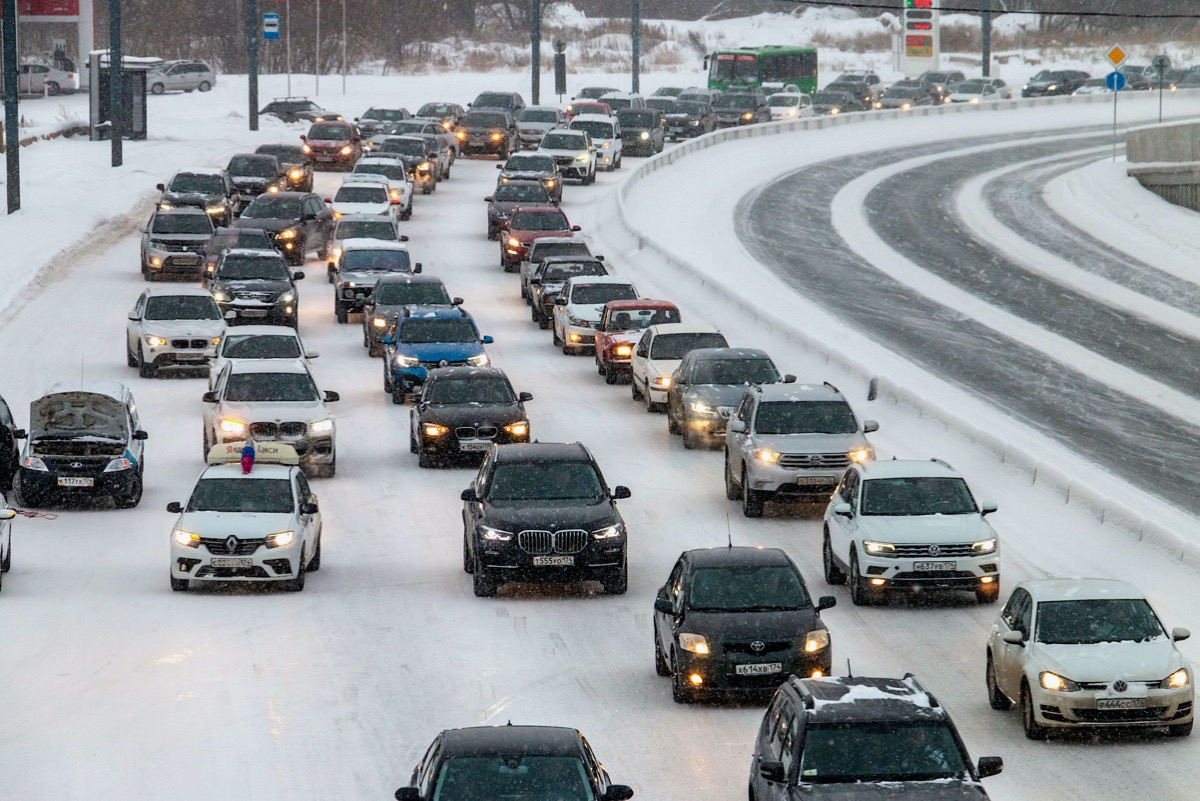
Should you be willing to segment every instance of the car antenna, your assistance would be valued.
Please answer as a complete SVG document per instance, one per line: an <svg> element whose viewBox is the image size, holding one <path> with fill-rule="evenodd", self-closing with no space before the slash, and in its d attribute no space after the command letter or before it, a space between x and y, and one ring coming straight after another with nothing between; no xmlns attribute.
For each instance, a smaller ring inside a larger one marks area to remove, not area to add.
<svg viewBox="0 0 1200 801"><path fill-rule="evenodd" d="M728 547L731 551L732 547L731 529L729 513L727 512L726 516L727 530L727 539Z"/></svg>
<svg viewBox="0 0 1200 801"><path fill-rule="evenodd" d="M853 675L850 660L851 659L847 658L847 675L849 678L853 678Z"/></svg>

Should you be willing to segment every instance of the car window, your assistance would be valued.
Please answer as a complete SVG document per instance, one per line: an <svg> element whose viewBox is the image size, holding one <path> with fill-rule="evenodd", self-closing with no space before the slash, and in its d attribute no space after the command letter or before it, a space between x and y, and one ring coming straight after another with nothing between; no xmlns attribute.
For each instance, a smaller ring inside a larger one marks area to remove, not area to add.
<svg viewBox="0 0 1200 801"><path fill-rule="evenodd" d="M334 201L342 203L373 203L380 204L389 202L387 190L383 185L363 186L350 186L342 185L334 196Z"/></svg>
<svg viewBox="0 0 1200 801"><path fill-rule="evenodd" d="M449 303L450 299L443 284L430 282L424 283L417 283L381 282L373 294L373 301L378 306L445 304Z"/></svg>
<svg viewBox="0 0 1200 801"><path fill-rule="evenodd" d="M690 379L693 384L727 385L772 383L778 381L780 377L773 363L768 359L705 359L696 362Z"/></svg>
<svg viewBox="0 0 1200 801"><path fill-rule="evenodd" d="M811 605L800 574L790 565L746 565L695 569L691 576L689 594L689 607L696 611L724 612L777 611L802 609Z"/></svg>
<svg viewBox="0 0 1200 801"><path fill-rule="evenodd" d="M174 176L168 186L170 192L185 193L224 194L225 189L225 183L222 175L210 174L180 173Z"/></svg>
<svg viewBox="0 0 1200 801"><path fill-rule="evenodd" d="M152 234L211 234L213 229L211 223L206 214L156 214L150 229Z"/></svg>
<svg viewBox="0 0 1200 801"><path fill-rule="evenodd" d="M223 341L222 354L225 358L236 359L287 359L303 357L298 341L295 337L286 335L269 335L255 334L251 335L227 333Z"/></svg>
<svg viewBox="0 0 1200 801"><path fill-rule="evenodd" d="M700 348L725 347L729 344L723 335L717 332L699 332L691 333L659 334L655 339L650 352L650 358L668 360L682 359L687 352Z"/></svg>
<svg viewBox="0 0 1200 801"><path fill-rule="evenodd" d="M582 150L586 148L586 142L583 137L551 132L544 136L540 146L547 149L570 150Z"/></svg>
<svg viewBox="0 0 1200 801"><path fill-rule="evenodd" d="M886 721L810 725L805 735L799 774L799 781L810 784L903 781L929 781L959 777L968 770L951 728L941 721L913 722Z"/></svg>
<svg viewBox="0 0 1200 801"><path fill-rule="evenodd" d="M471 320L464 318L408 318L402 325L400 331L400 342L409 344L478 342L479 338Z"/></svg>
<svg viewBox="0 0 1200 801"><path fill-rule="evenodd" d="M594 795L582 761L577 757L530 755L500 757L488 756L459 756L448 758L441 763L431 801L473 801L477 799L535 799L568 797L582 801L594 801Z"/></svg>
<svg viewBox="0 0 1200 801"><path fill-rule="evenodd" d="M236 252L227 252L215 270L214 278L222 280L257 280L290 281L290 272L286 263L281 257L241 255Z"/></svg>
<svg viewBox="0 0 1200 801"><path fill-rule="evenodd" d="M511 217L509 226L511 230L548 231L554 231L565 232L570 230L570 226L565 215L558 213L524 213L518 212Z"/></svg>
<svg viewBox="0 0 1200 801"><path fill-rule="evenodd" d="M239 373L228 376L224 394L224 400L235 402L310 402L318 400L315 384L307 373Z"/></svg>
<svg viewBox="0 0 1200 801"><path fill-rule="evenodd" d="M352 220L342 219L336 225L333 238L341 240L356 238L365 238L389 241L396 241L396 231L392 223L384 219L374 220Z"/></svg>
<svg viewBox="0 0 1200 801"><path fill-rule="evenodd" d="M539 202L549 202L549 195L543 185L524 185L502 184L495 192L494 197L495 201L532 203ZM565 226L548 230L566 230Z"/></svg>
<svg viewBox="0 0 1200 801"><path fill-rule="evenodd" d="M433 382L423 395L423 401L438 404L463 404L468 403L491 404L515 404L516 399L506 380L496 376L484 377L441 379Z"/></svg>
<svg viewBox="0 0 1200 801"><path fill-rule="evenodd" d="M145 307L144 319L148 321L189 320L220 320L219 310L211 296L197 295L159 295L148 297Z"/></svg>
<svg viewBox="0 0 1200 801"><path fill-rule="evenodd" d="M591 305L601 305L612 300L637 299L636 290L629 284L575 284L571 291L570 302L574 304Z"/></svg>
<svg viewBox="0 0 1200 801"><path fill-rule="evenodd" d="M355 249L344 252L339 263L339 269L347 271L380 272L411 272L411 264L408 252L401 250L359 250Z"/></svg>
<svg viewBox="0 0 1200 801"><path fill-rule="evenodd" d="M260 195L244 210L242 217L250 219L295 219L301 216L300 210L301 204L299 199L292 197L281 198L273 195Z"/></svg>
<svg viewBox="0 0 1200 801"><path fill-rule="evenodd" d="M1039 643L1062 645L1084 645L1121 642L1145 642L1168 637L1148 603L1143 599L1099 599L1043 601L1038 604L1035 638Z"/></svg>

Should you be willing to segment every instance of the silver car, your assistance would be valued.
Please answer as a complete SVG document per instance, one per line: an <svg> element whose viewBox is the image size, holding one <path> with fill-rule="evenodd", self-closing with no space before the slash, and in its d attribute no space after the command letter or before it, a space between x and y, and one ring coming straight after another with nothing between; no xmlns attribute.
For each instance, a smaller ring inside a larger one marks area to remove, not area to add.
<svg viewBox="0 0 1200 801"><path fill-rule="evenodd" d="M167 91L178 91L191 92L195 90L206 92L212 89L216 82L215 73L209 65L200 61L187 60L183 61L168 61L147 75L147 87L152 94L161 94Z"/></svg>

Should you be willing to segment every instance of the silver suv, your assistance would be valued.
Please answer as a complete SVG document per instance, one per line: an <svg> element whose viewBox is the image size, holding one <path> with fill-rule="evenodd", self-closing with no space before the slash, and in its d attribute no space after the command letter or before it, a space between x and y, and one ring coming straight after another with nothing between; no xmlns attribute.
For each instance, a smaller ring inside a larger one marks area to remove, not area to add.
<svg viewBox="0 0 1200 801"><path fill-rule="evenodd" d="M190 92L196 90L207 92L216 84L216 78L213 69L207 64L200 61L187 60L183 61L167 61L147 76L147 87L152 94L161 94L167 91L181 91Z"/></svg>
<svg viewBox="0 0 1200 801"><path fill-rule="evenodd" d="M727 426L725 444L725 483L727 499L741 499L745 517L762 517L765 502L775 496L785 496L796 501L827 502L850 463L874 459L874 452L864 434L878 430L878 423L871 420L859 422L838 388L825 384L770 384L748 388Z"/></svg>

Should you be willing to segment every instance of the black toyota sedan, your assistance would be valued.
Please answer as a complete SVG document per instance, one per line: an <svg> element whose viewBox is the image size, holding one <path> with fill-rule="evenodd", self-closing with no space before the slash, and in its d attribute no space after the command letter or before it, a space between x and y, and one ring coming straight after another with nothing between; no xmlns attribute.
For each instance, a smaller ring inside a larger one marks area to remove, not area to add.
<svg viewBox="0 0 1200 801"><path fill-rule="evenodd" d="M256 149L255 153L275 156L280 165L286 170L287 190L310 192L313 186L313 167L304 154L301 145L285 144L263 144Z"/></svg>
<svg viewBox="0 0 1200 801"><path fill-rule="evenodd" d="M465 572L472 574L475 596L494 596L500 583L514 581L551 582L598 580L607 594L624 594L628 585L627 530L615 501L630 497L629 489L619 485L610 490L591 452L580 443L496 444L489 450L472 485L462 492L464 531L463 554Z"/></svg>
<svg viewBox="0 0 1200 801"><path fill-rule="evenodd" d="M418 400L410 413L410 451L418 455L418 463L422 468L460 457L478 457L487 452L493 444L530 442L530 424L524 405L534 397L528 392L515 393L505 372L497 368L485 367L447 367L430 371Z"/></svg>

